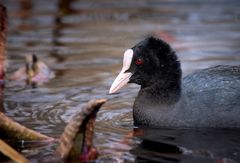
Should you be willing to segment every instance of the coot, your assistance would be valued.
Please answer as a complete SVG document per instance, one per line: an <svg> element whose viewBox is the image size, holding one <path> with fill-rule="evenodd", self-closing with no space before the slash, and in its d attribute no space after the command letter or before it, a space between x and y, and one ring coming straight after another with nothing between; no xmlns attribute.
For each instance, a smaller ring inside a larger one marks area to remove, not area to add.
<svg viewBox="0 0 240 163"><path fill-rule="evenodd" d="M134 125L139 126L164 127L219 127L223 128L240 127L240 65L235 66L221 65L197 71L187 76L182 79L182 74L180 62L175 53L169 45L161 39L153 37L149 37L139 43L130 49L126 50L124 54L123 67L120 73L115 80L112 85L109 92L110 94L115 92L128 83L135 83L141 86L140 90L135 100L133 107L133 111Z"/></svg>

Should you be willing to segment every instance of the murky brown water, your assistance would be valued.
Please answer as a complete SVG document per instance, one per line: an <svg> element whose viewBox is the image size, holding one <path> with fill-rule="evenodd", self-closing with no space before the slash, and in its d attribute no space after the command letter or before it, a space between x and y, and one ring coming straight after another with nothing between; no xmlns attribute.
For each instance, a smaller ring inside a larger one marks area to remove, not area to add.
<svg viewBox="0 0 240 163"><path fill-rule="evenodd" d="M152 34L160 36L173 46L182 62L183 71L185 75L195 70L219 64L240 64L240 2L236 0L217 1L169 0L115 1L105 0L97 1L77 0L73 1L69 8L60 7L58 0L30 1L31 5L22 5L17 0L4 0L0 1L7 6L9 11L8 57L9 61L8 74L24 65L24 55L28 52L34 52L55 71L56 77L49 82L34 89L27 88L23 82L6 82L4 106L6 114L22 124L48 135L57 137L61 134L66 123L74 113L77 106L93 98L107 98L108 102L99 112L96 126L95 145L99 150L100 154L98 161L105 162L133 162L138 159L143 162L150 159L161 162L207 162L240 161L240 130L205 130L199 131L160 129L146 129L145 140L152 140L140 146L141 140L145 138L127 138L126 135L133 130L132 119L132 104L137 93L139 86L130 85L117 94L111 96L107 94L111 84L121 68L123 52L147 36ZM30 150L23 150L24 154L33 160L41 160L52 153L54 147L50 146ZM152 132L157 134L147 134ZM155 146L150 143L154 142Z"/></svg>

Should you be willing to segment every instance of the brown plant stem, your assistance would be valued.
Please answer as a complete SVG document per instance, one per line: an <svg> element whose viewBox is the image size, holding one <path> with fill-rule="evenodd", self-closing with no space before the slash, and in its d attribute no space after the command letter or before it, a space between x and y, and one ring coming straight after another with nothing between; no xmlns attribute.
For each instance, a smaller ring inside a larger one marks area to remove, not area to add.
<svg viewBox="0 0 240 163"><path fill-rule="evenodd" d="M96 115L100 108L106 101L106 99L101 99L97 100L93 100L89 101L86 105L82 107L81 111L74 116L70 121L66 127L60 139L60 144L58 148L57 147L57 151L63 159L69 159L70 155L74 155L73 157L79 156L83 152L84 152L85 147L90 148L92 147L92 143L94 126L95 119Z"/></svg>
<svg viewBox="0 0 240 163"><path fill-rule="evenodd" d="M53 140L53 138L47 136L39 133L33 130L29 129L24 126L20 125L19 123L15 122L8 117L2 113L0 111L0 130L2 134L1 135L3 134L6 138L10 139L19 140Z"/></svg>
<svg viewBox="0 0 240 163"><path fill-rule="evenodd" d="M10 146L4 142L4 141L0 139L0 152L1 152L5 155L12 159L14 161L18 163L28 163L28 160L23 156L15 150Z"/></svg>
<svg viewBox="0 0 240 163"><path fill-rule="evenodd" d="M0 111L3 111L3 97L4 81L4 71L5 55L6 42L7 28L7 13L6 8L2 5L0 3Z"/></svg>

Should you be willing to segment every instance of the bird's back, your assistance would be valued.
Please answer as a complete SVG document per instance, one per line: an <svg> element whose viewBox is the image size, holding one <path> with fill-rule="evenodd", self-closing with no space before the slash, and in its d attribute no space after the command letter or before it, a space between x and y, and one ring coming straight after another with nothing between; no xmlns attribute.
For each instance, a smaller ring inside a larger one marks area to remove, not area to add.
<svg viewBox="0 0 240 163"><path fill-rule="evenodd" d="M240 66L217 66L201 70L187 76L183 80L182 91L182 95L180 103L181 114L188 119L190 125L191 123L193 126L208 127L240 127Z"/></svg>

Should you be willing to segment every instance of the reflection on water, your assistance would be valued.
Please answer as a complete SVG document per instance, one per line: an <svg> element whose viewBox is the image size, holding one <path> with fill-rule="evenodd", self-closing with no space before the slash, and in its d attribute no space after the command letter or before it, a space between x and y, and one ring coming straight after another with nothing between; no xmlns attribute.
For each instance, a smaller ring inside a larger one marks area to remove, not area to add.
<svg viewBox="0 0 240 163"><path fill-rule="evenodd" d="M240 160L239 152L240 148L240 143L239 139L240 135L240 130L238 129L231 130L215 129L216 130L208 129L198 129L193 130L185 129L157 129L135 129L135 133L141 132L141 135L138 134L137 137L140 137L142 141L136 148L132 148L130 152L137 156L137 161L144 161L177 162L227 162L235 162L236 160Z"/></svg>
<svg viewBox="0 0 240 163"><path fill-rule="evenodd" d="M143 162L150 159L163 162L239 162L239 140L240 136L238 130L216 130L204 131L155 129L145 129L143 133L133 137L129 136L133 129L132 120L132 104L139 87L131 84L121 92L111 96L107 95L109 87L120 69L124 50L132 46L147 36L153 34L161 37L173 46L181 60L183 71L185 75L197 69L219 64L239 64L240 58L240 29L239 8L240 2L235 0L206 1L177 0L169 1L165 0L161 1L154 0L130 1L125 0L119 1L102 0L98 1L84 1L76 0L67 2L63 0L41 1L22 0L17 3L12 0L5 0L1 1L9 8L8 56L9 60L8 74L13 72L24 64L24 54L28 52L36 52L41 59L54 70L56 77L46 84L42 85L35 89L26 88L23 82L6 82L5 95L5 106L6 114L21 123L42 133L57 137L62 133L64 127L74 113L76 106L87 101L92 98L105 98L109 99L108 103L103 107L98 116L95 136L95 145L100 150L99 162L112 162L123 161L132 162L136 159ZM48 146L25 151L26 155L35 160L51 155L54 147Z"/></svg>

